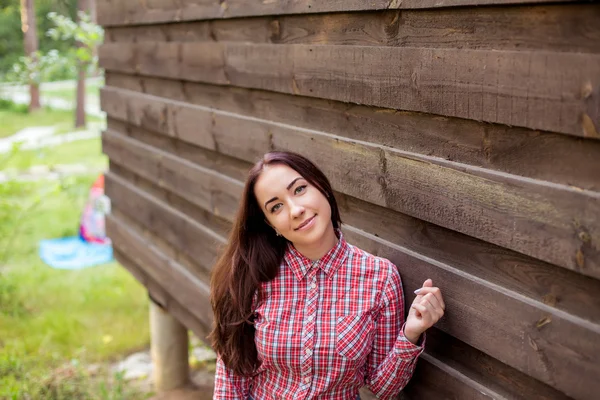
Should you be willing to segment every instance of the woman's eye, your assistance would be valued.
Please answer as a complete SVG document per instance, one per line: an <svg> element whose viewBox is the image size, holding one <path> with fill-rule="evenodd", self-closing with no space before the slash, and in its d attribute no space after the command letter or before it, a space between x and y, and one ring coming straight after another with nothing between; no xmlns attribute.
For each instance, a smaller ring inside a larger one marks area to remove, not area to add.
<svg viewBox="0 0 600 400"><path fill-rule="evenodd" d="M302 186L298 186L295 190L295 194L298 194L302 192L306 189L307 186L305 185L300 185Z"/></svg>
<svg viewBox="0 0 600 400"><path fill-rule="evenodd" d="M272 213L277 211L280 208L281 204L282 203L279 203L275 205L271 208L271 211Z"/></svg>

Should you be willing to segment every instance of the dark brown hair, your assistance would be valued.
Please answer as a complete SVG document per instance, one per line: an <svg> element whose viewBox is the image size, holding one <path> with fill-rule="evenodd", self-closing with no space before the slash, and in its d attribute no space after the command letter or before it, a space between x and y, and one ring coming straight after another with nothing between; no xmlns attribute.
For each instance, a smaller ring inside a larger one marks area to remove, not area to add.
<svg viewBox="0 0 600 400"><path fill-rule="evenodd" d="M331 219L335 230L339 229L341 224L340 214L330 183L324 174L311 161L300 155L289 152L271 152L264 155L262 159L249 171L238 212L227 244L222 255L215 265L211 280L211 302L214 314L215 324L209 337L215 350L226 366L239 376L250 376L259 365L254 338L253 312L252 308L255 292L258 296L257 302L261 301L260 285L276 277L288 243L286 239L276 235L274 229L267 224L264 214L255 197L254 187L265 166L277 164L288 165L326 196L331 208Z"/></svg>

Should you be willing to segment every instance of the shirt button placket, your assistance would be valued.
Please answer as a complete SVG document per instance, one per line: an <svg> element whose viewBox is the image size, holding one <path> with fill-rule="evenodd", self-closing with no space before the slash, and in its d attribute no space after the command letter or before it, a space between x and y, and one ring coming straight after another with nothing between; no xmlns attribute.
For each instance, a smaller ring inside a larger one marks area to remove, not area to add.
<svg viewBox="0 0 600 400"><path fill-rule="evenodd" d="M301 357L303 382L304 386L303 390L309 390L312 379L312 367L313 361L312 357L314 348L314 339L316 323L316 316L318 300L318 295L316 270L309 271L307 290L303 337L303 347L304 351Z"/></svg>

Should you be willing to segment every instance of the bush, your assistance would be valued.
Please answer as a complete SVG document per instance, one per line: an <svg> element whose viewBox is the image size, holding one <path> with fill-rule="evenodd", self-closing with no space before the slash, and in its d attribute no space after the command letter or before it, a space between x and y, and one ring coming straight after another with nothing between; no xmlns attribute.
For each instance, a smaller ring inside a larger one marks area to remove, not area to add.
<svg viewBox="0 0 600 400"><path fill-rule="evenodd" d="M28 112L28 106L25 104L18 104L10 100L6 99L0 98L0 110L9 111L18 113L27 114Z"/></svg>

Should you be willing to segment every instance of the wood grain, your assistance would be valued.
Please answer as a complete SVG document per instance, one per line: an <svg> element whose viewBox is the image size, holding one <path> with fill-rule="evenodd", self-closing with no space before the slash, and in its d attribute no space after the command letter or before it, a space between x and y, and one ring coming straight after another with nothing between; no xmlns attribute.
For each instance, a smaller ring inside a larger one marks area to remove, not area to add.
<svg viewBox="0 0 600 400"><path fill-rule="evenodd" d="M101 66L109 70L143 75L260 89L409 111L416 111L563 133L599 139L600 113L589 113L588 104L598 104L596 89L600 83L600 55L575 53L534 52L381 47L286 45L227 43L180 43L145 42L104 44L99 51ZM581 95L587 86L592 89L586 98Z"/></svg>
<svg viewBox="0 0 600 400"><path fill-rule="evenodd" d="M579 274L523 255L397 212L358 199L338 192L336 197L344 222L382 238L399 244L423 255L454 266L479 278L545 303L545 304L600 324L600 298L594 294L600 293L600 281ZM190 216L213 231L226 237L231 223L212 215L173 193L161 188L151 181L111 163L111 169L115 169L117 174L138 187ZM161 136L137 127L136 139L145 143L154 142L148 138ZM167 151L176 157L183 157L176 149L168 149L158 140L155 147ZM204 164L199 160L199 165L209 169L211 160ZM244 177L229 176L242 181ZM181 199L173 203L172 199Z"/></svg>
<svg viewBox="0 0 600 400"><path fill-rule="evenodd" d="M374 254L388 258L399 266L407 294L420 286L425 277L430 277L444 290L449 316L437 325L447 333L494 357L555 387L576 398L586 398L594 384L592 380L599 368L594 361L598 356L595 344L600 334L600 327L553 309L541 303L488 283L455 268L433 260L371 235L349 225L345 225L344 230L349 241ZM179 229L183 237L202 237L201 228L184 217L177 217L173 214L163 219ZM140 204L139 208L147 207L139 196L128 193L134 204ZM585 388L575 389L568 384L577 376ZM475 290L478 294L476 303L468 301ZM159 211L155 210L153 219L149 220L161 219ZM156 230L161 229L160 222L153 222ZM496 304L502 304L501 310L495 308ZM578 364L578 369L573 369L573 363ZM540 325L541 320L551 322ZM181 241L176 245L185 246ZM189 251L184 247L180 251ZM493 313L487 311L495 309Z"/></svg>
<svg viewBox="0 0 600 400"><path fill-rule="evenodd" d="M241 183L190 162L186 162L164 152L114 133L108 131L103 133L103 150L114 163L127 166L146 179L155 180L160 187L176 193L192 203L216 215L230 220L237 210L237 202L243 187Z"/></svg>
<svg viewBox="0 0 600 400"><path fill-rule="evenodd" d="M210 271L218 256L219 251L226 239L215 233L179 211L150 196L143 191L133 186L128 186L128 182L109 172L106 176L106 187L114 207L124 214L131 216L136 223L152 232L166 242L184 254L197 265L204 270L200 279L204 278L205 284L209 284ZM167 255L176 260L176 253Z"/></svg>
<svg viewBox="0 0 600 400"><path fill-rule="evenodd" d="M597 21L600 17L600 4L591 4L494 7L467 7L443 9L411 10L399 10L364 13L346 13L316 14L215 20L108 28L105 34L106 42L142 42L146 41L191 42L206 41L287 44L335 45L412 47L447 48L456 49L537 50L600 53L600 31L597 27Z"/></svg>
<svg viewBox="0 0 600 400"><path fill-rule="evenodd" d="M116 249L129 257L138 265L142 267L144 272L156 282L160 282L161 287L178 302L183 305L205 327L210 327L213 321L209 298L209 288L203 281L195 277L180 264L159 251L153 243L144 239L140 233L132 226L126 226L116 218L108 216L106 222L108 231Z"/></svg>
<svg viewBox="0 0 600 400"><path fill-rule="evenodd" d="M368 202L395 210L590 276L600 277L599 231L600 199L597 193L556 186L474 167L365 142L354 141L320 132L305 130L232 114L202 107L192 107L186 104L164 101L148 97L143 100L152 104L144 108L136 101L137 112L127 112L128 108L115 102L115 111L107 110L112 118L126 119L134 124L141 123L143 114L146 121L155 121L164 115L169 116L168 121L154 124L154 130L224 154L252 162L269 150L275 149L296 151L307 155L323 169L337 190ZM148 169L156 168L158 164L154 163ZM348 165L355 166L351 171L347 169Z"/></svg>
<svg viewBox="0 0 600 400"><path fill-rule="evenodd" d="M165 22L226 18L255 16L262 15L303 14L348 11L366 11L392 9L419 9L468 6L495 5L549 3L561 1L565 3L575 0L405 0L401 1L389 0L375 0L367 2L360 0L330 0L326 2L321 2L310 0L285 1L235 0L216 1L208 0L196 0L179 3L168 0L156 0L141 3L134 0L97 0L97 14L99 23L103 26L137 24L147 24Z"/></svg>
<svg viewBox="0 0 600 400"><path fill-rule="evenodd" d="M354 105L304 97L261 91L109 73L106 77L108 87L102 91L101 97L103 108L111 114L132 107L128 104L137 100L136 94L114 89L118 87L187 103L328 133L353 139L381 144L391 147L480 167L600 192L600 162L600 141L591 141L564 135L479 122L456 118L443 118L425 114ZM190 154L195 154L196 150L190 149Z"/></svg>
<svg viewBox="0 0 600 400"><path fill-rule="evenodd" d="M425 278L431 278L442 290L447 308L445 317L436 325L439 329L502 362L576 399L591 399L600 387L596 379L600 367L597 362L600 356L596 343L600 338L599 325L580 322L588 327L574 328L572 317L567 314L549 316L543 308L526 299L455 270L442 265L413 252L347 225L343 231L350 242L370 253L389 259L399 267L406 293L410 293L422 285ZM413 296L409 294L406 301L411 302Z"/></svg>
<svg viewBox="0 0 600 400"><path fill-rule="evenodd" d="M186 215L193 220L209 229L211 231L222 237L227 237L231 226L230 222L222 218L216 216L209 211L201 208L173 192L163 189L153 182L140 176L135 174L129 170L120 166L114 162L110 162L109 167L110 173L117 176L127 182L128 187L132 186L159 200L174 209ZM182 255L182 252L177 255Z"/></svg>
<svg viewBox="0 0 600 400"><path fill-rule="evenodd" d="M206 345L210 345L207 337L210 331L211 326L206 326L187 309L184 305L173 299L173 297L165 291L161 285L147 274L143 265L139 265L134 262L131 257L121 252L119 249L115 248L114 253L115 259L124 267L141 283L146 287L150 296L154 299L173 316L189 329L193 331L196 336L203 341Z"/></svg>

